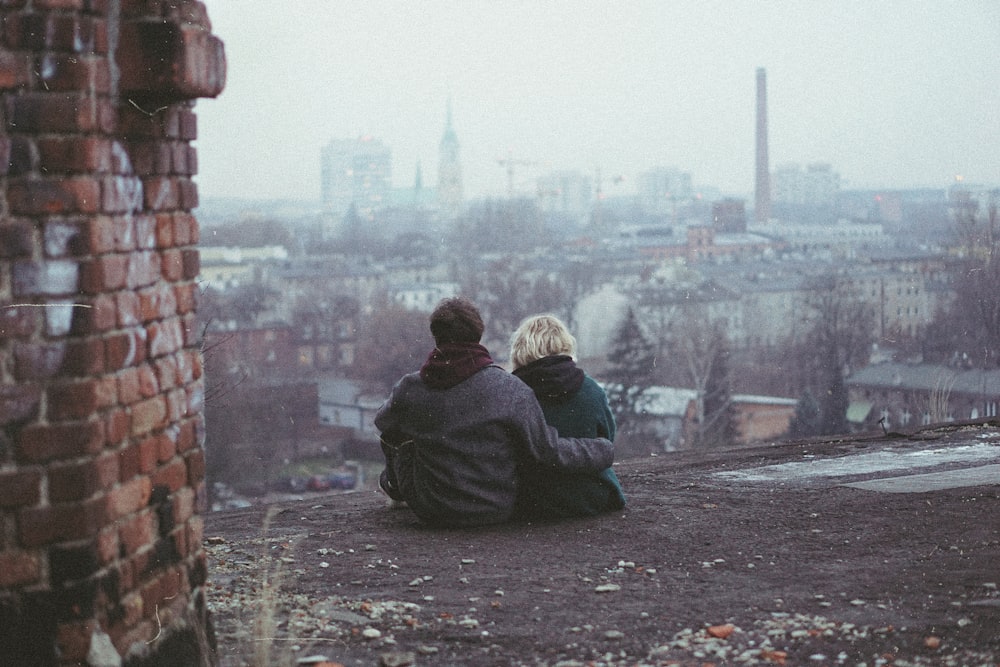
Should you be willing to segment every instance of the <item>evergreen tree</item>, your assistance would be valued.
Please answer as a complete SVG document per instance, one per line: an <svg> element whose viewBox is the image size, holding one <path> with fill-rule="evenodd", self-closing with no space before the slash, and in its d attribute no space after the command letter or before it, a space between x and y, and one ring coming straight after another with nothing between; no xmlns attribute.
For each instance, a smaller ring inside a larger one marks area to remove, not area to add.
<svg viewBox="0 0 1000 667"><path fill-rule="evenodd" d="M709 366L702 397L701 416L694 445L696 447L717 447L731 445L738 436L731 397L729 366L729 349L725 334L721 327L716 326L711 335L714 340L708 347L712 358Z"/></svg>
<svg viewBox="0 0 1000 667"><path fill-rule="evenodd" d="M638 431L637 422L638 405L642 396L652 384L652 372L655 360L654 346L644 335L634 311L629 307L613 338L608 356L608 367L605 373L608 385L607 390L610 405L615 417L619 433L625 435L634 434Z"/></svg>
<svg viewBox="0 0 1000 667"><path fill-rule="evenodd" d="M789 427L789 436L796 438L808 437L820 434L820 407L812 393L807 390L799 400L796 406L795 413Z"/></svg>

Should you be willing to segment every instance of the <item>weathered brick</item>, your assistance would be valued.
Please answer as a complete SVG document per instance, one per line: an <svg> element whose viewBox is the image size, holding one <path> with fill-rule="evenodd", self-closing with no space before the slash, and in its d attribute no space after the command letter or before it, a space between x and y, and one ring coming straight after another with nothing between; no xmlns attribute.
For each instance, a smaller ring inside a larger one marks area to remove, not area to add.
<svg viewBox="0 0 1000 667"><path fill-rule="evenodd" d="M138 372L140 385L140 395L144 398L150 398L160 393L160 388L159 383L154 366L146 364L138 368Z"/></svg>
<svg viewBox="0 0 1000 667"><path fill-rule="evenodd" d="M177 439L176 443L178 452L183 453L198 445L196 434L196 425L194 420L187 420L180 423L177 435Z"/></svg>
<svg viewBox="0 0 1000 667"><path fill-rule="evenodd" d="M51 174L83 172L109 172L111 168L111 142L105 138L82 136L72 137L40 137L37 141L40 168Z"/></svg>
<svg viewBox="0 0 1000 667"><path fill-rule="evenodd" d="M19 305L0 308L0 340L8 338L27 337L37 330L40 323L40 308L31 306Z"/></svg>
<svg viewBox="0 0 1000 667"><path fill-rule="evenodd" d="M24 463L41 463L53 460L67 459L96 454L102 450L104 443L104 430L102 422L94 420L81 422L44 425L39 424L27 426L20 431L17 437L17 459Z"/></svg>
<svg viewBox="0 0 1000 667"><path fill-rule="evenodd" d="M61 368L63 375L81 377L102 374L105 370L105 343L99 338L72 339L65 343L65 354Z"/></svg>
<svg viewBox="0 0 1000 667"><path fill-rule="evenodd" d="M53 502L63 502L86 499L98 492L110 488L119 478L118 457L110 453L84 461L51 466L49 470L49 499Z"/></svg>
<svg viewBox="0 0 1000 667"><path fill-rule="evenodd" d="M78 220L68 220L64 219L47 222L44 227L43 240L46 258L66 258L89 254L85 238L81 233L82 222Z"/></svg>
<svg viewBox="0 0 1000 667"><path fill-rule="evenodd" d="M48 416L50 420L64 420L85 419L98 409L107 407L114 403L117 397L114 378L100 379L90 378L84 380L52 384L47 391L48 407Z"/></svg>
<svg viewBox="0 0 1000 667"><path fill-rule="evenodd" d="M134 215L136 243L137 248L144 250L151 250L157 248L156 221L156 217L152 215Z"/></svg>
<svg viewBox="0 0 1000 667"><path fill-rule="evenodd" d="M119 548L118 531L116 527L112 525L104 528L98 532L95 542L95 548L100 565L105 566L111 563L118 558Z"/></svg>
<svg viewBox="0 0 1000 667"><path fill-rule="evenodd" d="M61 368L66 369L64 362L65 358L69 352L67 342L39 343L19 343L14 346L15 378L20 382L45 380L58 374Z"/></svg>
<svg viewBox="0 0 1000 667"><path fill-rule="evenodd" d="M100 184L95 178L84 176L75 176L62 179L30 180L21 180L10 183L7 189L8 208L14 214L32 216L73 213L96 213L100 204Z"/></svg>
<svg viewBox="0 0 1000 667"><path fill-rule="evenodd" d="M50 53L43 56L38 74L47 91L68 91L85 90L100 94L109 94L111 80L108 62L103 58L85 55L57 53Z"/></svg>
<svg viewBox="0 0 1000 667"><path fill-rule="evenodd" d="M176 209L179 207L180 197L177 183L174 179L164 176L155 176L143 179L144 205L147 210L156 211L163 211Z"/></svg>
<svg viewBox="0 0 1000 667"><path fill-rule="evenodd" d="M0 222L0 258L26 258L31 257L35 243L35 226L31 223L20 221Z"/></svg>
<svg viewBox="0 0 1000 667"><path fill-rule="evenodd" d="M113 175L103 179L101 185L101 210L106 213L113 214L131 213L142 209L143 189L142 183L137 177L122 175Z"/></svg>
<svg viewBox="0 0 1000 667"><path fill-rule="evenodd" d="M109 372L114 372L131 366L135 357L135 342L132 333L119 333L107 336L103 341L103 351L106 367Z"/></svg>
<svg viewBox="0 0 1000 667"><path fill-rule="evenodd" d="M126 282L128 289L135 289L153 284L160 278L161 271L160 266L160 258L158 253L146 251L133 253L130 258Z"/></svg>
<svg viewBox="0 0 1000 667"><path fill-rule="evenodd" d="M165 248L172 248L174 245L174 222L172 214L168 213L158 213L155 215L156 225L156 229L157 247L162 249Z"/></svg>
<svg viewBox="0 0 1000 667"><path fill-rule="evenodd" d="M193 280L198 277L200 270L200 256L197 250L193 249L182 250L183 272L183 278L189 280Z"/></svg>
<svg viewBox="0 0 1000 667"><path fill-rule="evenodd" d="M170 173L171 165L171 153L168 147L160 140L132 140L130 144L130 153L135 174L142 177L164 176Z"/></svg>
<svg viewBox="0 0 1000 667"><path fill-rule="evenodd" d="M130 431L133 436L145 434L164 426L167 414L165 397L159 396L139 402L131 407L131 427Z"/></svg>
<svg viewBox="0 0 1000 667"><path fill-rule="evenodd" d="M173 233L176 245L181 246L190 245L198 242L198 224L196 218L189 213L183 212L179 212L173 215L174 225L174 229Z"/></svg>
<svg viewBox="0 0 1000 667"><path fill-rule="evenodd" d="M175 297L177 304L177 314L184 315L194 313L197 307L198 291L197 285L193 282L175 285Z"/></svg>
<svg viewBox="0 0 1000 667"><path fill-rule="evenodd" d="M168 463L163 465L156 469L152 476L152 480L153 486L166 486L172 494L188 484L188 473L186 464L184 460L180 458L175 458Z"/></svg>
<svg viewBox="0 0 1000 667"><path fill-rule="evenodd" d="M82 228L82 243L85 254L99 255L111 252L115 249L113 218L106 216L88 216Z"/></svg>
<svg viewBox="0 0 1000 667"><path fill-rule="evenodd" d="M119 541L128 556L134 554L142 548L152 543L156 535L155 516L151 511L144 511L122 521L119 531Z"/></svg>
<svg viewBox="0 0 1000 667"><path fill-rule="evenodd" d="M13 472L0 473L0 508L12 508L32 506L39 502L42 477L41 469L25 466Z"/></svg>
<svg viewBox="0 0 1000 667"><path fill-rule="evenodd" d="M140 314L140 304L138 295L134 292L129 290L125 290L115 294L115 300L118 319L118 326L121 328L131 328L141 323Z"/></svg>
<svg viewBox="0 0 1000 667"><path fill-rule="evenodd" d="M93 633L98 626L95 619L65 621L58 624L55 641L61 661L85 665Z"/></svg>
<svg viewBox="0 0 1000 667"><path fill-rule="evenodd" d="M42 507L21 509L18 513L18 533L20 542L23 547L29 548L62 542L89 538L108 523L107 499L104 495L80 502L58 503Z"/></svg>
<svg viewBox="0 0 1000 667"><path fill-rule="evenodd" d="M170 282L175 283L183 279L183 257L181 251L176 249L171 248L162 251L161 269L163 278Z"/></svg>
<svg viewBox="0 0 1000 667"><path fill-rule="evenodd" d="M13 263L12 272L12 286L15 296L47 295L45 296L71 295L76 293L80 279L80 266L77 262L70 260L52 260L42 261L18 260Z"/></svg>
<svg viewBox="0 0 1000 667"><path fill-rule="evenodd" d="M177 444L175 440L176 436L167 432L163 432L154 437L157 449L157 462L162 463L167 462L177 454ZM176 433L174 430L172 433Z"/></svg>
<svg viewBox="0 0 1000 667"><path fill-rule="evenodd" d="M171 286L161 282L150 287L139 291L140 307L140 314L143 320L148 322L154 320L167 318L176 315L177 307L174 292Z"/></svg>
<svg viewBox="0 0 1000 667"><path fill-rule="evenodd" d="M147 326L148 340L148 358L154 358L173 353L181 349L184 340L179 318L172 318L157 322L152 322Z"/></svg>
<svg viewBox="0 0 1000 667"><path fill-rule="evenodd" d="M37 553L18 550L0 551L0 590L39 582L41 575L41 568L40 559Z"/></svg>
<svg viewBox="0 0 1000 667"><path fill-rule="evenodd" d="M152 489L150 478L146 476L139 476L120 484L108 492L110 519L114 521L139 511L148 504Z"/></svg>
<svg viewBox="0 0 1000 667"><path fill-rule="evenodd" d="M134 367L125 368L117 375L118 387L118 401L119 405L127 406L140 401L138 373L138 369Z"/></svg>
<svg viewBox="0 0 1000 667"><path fill-rule="evenodd" d="M179 128L179 139L190 142L197 140L197 116L191 108L182 108L178 114Z"/></svg>
<svg viewBox="0 0 1000 667"><path fill-rule="evenodd" d="M178 369L176 357L179 355L171 355L159 358L154 361L154 366L159 383L160 388L164 390L172 389L178 386L179 382Z"/></svg>
<svg viewBox="0 0 1000 667"><path fill-rule="evenodd" d="M129 256L125 254L105 254L81 264L81 272L80 287L86 294L98 294L104 292L115 291L126 287L129 270Z"/></svg>
<svg viewBox="0 0 1000 667"><path fill-rule="evenodd" d="M36 416L41 396L41 389L35 385L23 383L16 386L0 385L0 426L6 426L26 421Z"/></svg>
<svg viewBox="0 0 1000 667"><path fill-rule="evenodd" d="M108 411L103 420L105 442L111 446L116 446L123 442L129 435L130 421L130 417L124 408L119 407L115 407Z"/></svg>
<svg viewBox="0 0 1000 667"><path fill-rule="evenodd" d="M85 303L76 304L72 311L73 318L71 332L76 335L87 335L100 334L117 328L117 314L114 296L108 294L98 294L91 298L89 304Z"/></svg>
<svg viewBox="0 0 1000 667"><path fill-rule="evenodd" d="M205 479L206 467L204 450L200 449L193 449L185 455L185 459L188 469L188 483L192 485L198 484Z"/></svg>
<svg viewBox="0 0 1000 667"><path fill-rule="evenodd" d="M31 81L32 64L29 55L15 53L5 50L0 50L0 90L9 90L28 86Z"/></svg>
<svg viewBox="0 0 1000 667"><path fill-rule="evenodd" d="M199 200L197 184L189 178L178 178L176 185L178 192L178 204L179 208L189 211L196 209L199 205Z"/></svg>

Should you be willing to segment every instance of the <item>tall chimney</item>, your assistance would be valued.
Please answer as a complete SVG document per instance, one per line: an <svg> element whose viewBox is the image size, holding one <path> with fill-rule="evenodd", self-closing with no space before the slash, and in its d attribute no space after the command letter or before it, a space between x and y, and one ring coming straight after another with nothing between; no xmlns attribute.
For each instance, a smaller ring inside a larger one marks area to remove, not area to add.
<svg viewBox="0 0 1000 667"><path fill-rule="evenodd" d="M766 73L764 68L757 68L756 73L757 99L756 130L756 181L755 204L755 219L758 223L769 221L771 214L771 204L770 181L768 149L766 86Z"/></svg>

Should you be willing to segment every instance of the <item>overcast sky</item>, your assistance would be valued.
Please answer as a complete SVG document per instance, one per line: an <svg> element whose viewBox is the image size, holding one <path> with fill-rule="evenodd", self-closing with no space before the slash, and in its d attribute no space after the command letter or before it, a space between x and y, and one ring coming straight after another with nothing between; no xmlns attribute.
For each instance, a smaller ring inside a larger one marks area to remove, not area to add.
<svg viewBox="0 0 1000 667"><path fill-rule="evenodd" d="M517 167L514 180L527 191L538 173L561 168L601 174L606 193L626 192L636 175L658 164L691 172L694 182L746 197L754 190L755 68L767 69L771 164L828 162L842 175L844 187L947 187L958 173L972 183L1000 184L1000 4L996 0L936 1L879 0L699 1L508 0L383 2L376 0L206 0L214 31L226 44L229 82L219 99L197 102L200 196L319 199L319 153L329 139L374 135L392 147L395 185L410 186L419 160L426 185L436 184L438 151L450 96L468 196L499 195L506 191L506 171L496 161L508 155L537 164Z"/></svg>

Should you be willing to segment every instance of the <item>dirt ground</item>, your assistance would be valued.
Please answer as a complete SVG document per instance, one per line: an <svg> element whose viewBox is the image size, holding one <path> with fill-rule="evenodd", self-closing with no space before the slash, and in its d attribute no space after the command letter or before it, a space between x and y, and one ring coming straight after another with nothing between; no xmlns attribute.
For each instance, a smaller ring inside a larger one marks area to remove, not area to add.
<svg viewBox="0 0 1000 667"><path fill-rule="evenodd" d="M845 478L761 484L733 481L714 473L792 461L810 461L867 452L967 446L970 441L1000 443L996 423L926 431L908 436L785 444L704 454L680 453L615 464L630 504L624 511L586 519L462 530L428 529L406 509L388 509L383 495L373 491L311 497L306 500L207 514L205 532L210 561L210 592L221 666L326 663L346 665L776 665L985 665L1000 666L1000 486L986 485L918 493L882 493L841 486ZM871 473L846 478L851 481L873 477Z"/></svg>

